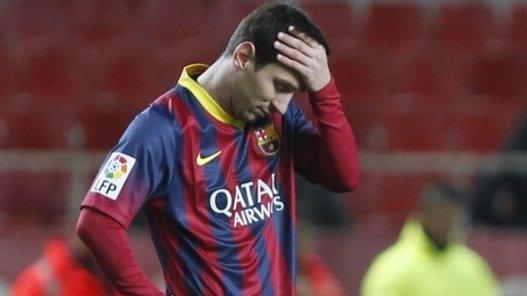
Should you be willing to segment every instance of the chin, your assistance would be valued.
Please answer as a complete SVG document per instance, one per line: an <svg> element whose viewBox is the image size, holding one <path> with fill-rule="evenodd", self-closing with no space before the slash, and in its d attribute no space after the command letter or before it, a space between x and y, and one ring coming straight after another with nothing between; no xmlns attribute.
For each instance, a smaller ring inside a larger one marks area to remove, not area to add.
<svg viewBox="0 0 527 296"><path fill-rule="evenodd" d="M248 113L243 116L243 120L246 122L250 122L250 123L254 122L258 119L255 114L249 113Z"/></svg>
<svg viewBox="0 0 527 296"><path fill-rule="evenodd" d="M254 123L262 119L267 117L267 115L261 115L248 111L250 112L245 112L241 118L246 122Z"/></svg>

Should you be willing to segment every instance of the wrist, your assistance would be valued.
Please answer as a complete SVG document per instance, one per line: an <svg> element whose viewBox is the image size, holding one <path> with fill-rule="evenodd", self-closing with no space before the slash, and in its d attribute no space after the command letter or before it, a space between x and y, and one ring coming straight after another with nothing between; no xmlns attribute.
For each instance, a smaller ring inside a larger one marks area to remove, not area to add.
<svg viewBox="0 0 527 296"><path fill-rule="evenodd" d="M321 98L325 98L340 97L339 93L336 87L335 81L333 77L330 77L330 80L322 87L319 90L315 91L310 91L309 93L311 98L319 99Z"/></svg>
<svg viewBox="0 0 527 296"><path fill-rule="evenodd" d="M330 75L329 77L323 80L322 80L316 85L310 88L309 92L314 93L318 92L328 85L331 82L332 78Z"/></svg>

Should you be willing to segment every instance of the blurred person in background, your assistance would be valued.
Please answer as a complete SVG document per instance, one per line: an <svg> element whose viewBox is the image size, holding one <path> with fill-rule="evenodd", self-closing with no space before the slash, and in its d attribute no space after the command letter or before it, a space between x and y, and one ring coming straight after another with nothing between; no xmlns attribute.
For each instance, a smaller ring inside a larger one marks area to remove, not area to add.
<svg viewBox="0 0 527 296"><path fill-rule="evenodd" d="M403 229L398 242L379 255L374 261L364 278L361 295L366 296L447 296L453 295L473 296L492 296L497 295L497 283L491 270L482 257L459 242L461 235L461 225L464 218L464 196L456 189L446 184L438 184L424 190L420 203L418 212L409 218Z"/></svg>
<svg viewBox="0 0 527 296"><path fill-rule="evenodd" d="M298 210L299 219L297 228L298 246L297 296L342 296L346 295L343 287L338 279L320 256L316 252L315 245L317 232L326 230L337 231L343 231L348 224L348 220L347 213L343 204L344 198L336 193L328 191L323 187L319 185L311 183L297 174L296 182L297 187L296 193L299 201Z"/></svg>
<svg viewBox="0 0 527 296"><path fill-rule="evenodd" d="M49 240L46 244L41 258L23 270L12 283L11 296L65 296L78 295L89 296L118 295L106 290L105 282L97 275L96 267L87 248L76 238L69 242L64 239L57 237Z"/></svg>
<svg viewBox="0 0 527 296"><path fill-rule="evenodd" d="M510 227L523 227L527 226L527 173L510 171L505 172L499 171L481 171L476 174L474 185L473 194L472 217L477 224ZM508 153L525 153L527 150L527 112L524 112L522 119L523 119L513 135L505 144L501 152ZM508 167L505 163L504 167Z"/></svg>
<svg viewBox="0 0 527 296"><path fill-rule="evenodd" d="M311 181L319 183L334 191L343 192L357 188L359 177L357 149L352 129L344 115L339 93L328 66L329 47L320 29L300 10L290 4L267 4L257 9L242 21L231 38L224 53L210 66L196 64L185 67L177 85L136 117L106 160L84 200L77 226L77 233L89 247L106 277L124 295L294 295L296 279L296 204L294 178L295 170ZM164 271L166 292L161 292L140 268L134 255L126 232L133 218L141 209L148 220L154 244ZM303 91L309 92L311 105L317 120L313 123L307 119L297 103L291 100L294 94Z"/></svg>
<svg viewBox="0 0 527 296"><path fill-rule="evenodd" d="M316 227L305 220L300 219L298 229L298 259L297 282L297 296L342 296L346 295L343 287L337 278L319 255L314 250L312 245L314 241L314 234Z"/></svg>

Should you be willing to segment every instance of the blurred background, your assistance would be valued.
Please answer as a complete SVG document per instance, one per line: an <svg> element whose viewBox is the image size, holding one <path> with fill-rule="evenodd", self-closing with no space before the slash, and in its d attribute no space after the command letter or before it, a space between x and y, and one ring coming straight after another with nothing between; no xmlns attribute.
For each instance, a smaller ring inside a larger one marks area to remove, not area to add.
<svg viewBox="0 0 527 296"><path fill-rule="evenodd" d="M300 181L300 211L309 234L310 247L325 263L343 285L347 295L358 295L361 279L375 255L395 241L406 217L416 209L421 190L427 185L440 180L457 186L465 192L470 205L466 242L489 262L507 295L527 295L527 156L523 153L527 148L527 1L425 1L338 1L306 0L299 2L325 32L333 51L329 62L342 94L346 113L353 126L361 154L362 183L355 193L336 196ZM239 21L263 1L225 0L112 0L0 0L0 280L7 287L21 270L40 256L45 243L50 236L72 234L80 203L105 154L116 142L134 115L175 84L183 66L194 62L211 63L220 54ZM159 265L146 230L139 220L131 231L138 259L152 277L159 277ZM297 99L310 111L306 100L301 96Z"/></svg>

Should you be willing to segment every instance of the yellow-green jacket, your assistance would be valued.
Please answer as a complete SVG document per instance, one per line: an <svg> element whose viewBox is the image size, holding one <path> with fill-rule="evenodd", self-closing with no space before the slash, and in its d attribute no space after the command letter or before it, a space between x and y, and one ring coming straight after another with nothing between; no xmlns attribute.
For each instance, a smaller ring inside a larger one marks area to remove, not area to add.
<svg viewBox="0 0 527 296"><path fill-rule="evenodd" d="M438 251L426 235L418 222L409 220L406 224L401 234L399 241L377 257L368 271L363 281L361 295L366 296L455 296L459 295L466 296L497 296L497 285L491 270L483 259L477 253L458 243L450 243L444 251Z"/></svg>

